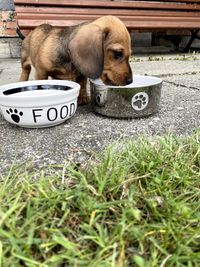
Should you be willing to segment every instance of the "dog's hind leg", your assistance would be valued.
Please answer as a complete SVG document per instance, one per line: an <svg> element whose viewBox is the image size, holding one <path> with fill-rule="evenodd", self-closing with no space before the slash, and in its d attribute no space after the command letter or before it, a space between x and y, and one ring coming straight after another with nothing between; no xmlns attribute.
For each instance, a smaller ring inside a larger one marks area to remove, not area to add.
<svg viewBox="0 0 200 267"><path fill-rule="evenodd" d="M29 34L24 40L22 44L21 55L21 65L22 69L21 74L19 81L26 81L30 78L29 77L31 70L31 65L30 50L29 45L30 47L30 36Z"/></svg>
<svg viewBox="0 0 200 267"><path fill-rule="evenodd" d="M20 78L20 81L26 81L30 78L29 77L31 70L31 63L30 59L28 59L21 63L22 65L22 70Z"/></svg>

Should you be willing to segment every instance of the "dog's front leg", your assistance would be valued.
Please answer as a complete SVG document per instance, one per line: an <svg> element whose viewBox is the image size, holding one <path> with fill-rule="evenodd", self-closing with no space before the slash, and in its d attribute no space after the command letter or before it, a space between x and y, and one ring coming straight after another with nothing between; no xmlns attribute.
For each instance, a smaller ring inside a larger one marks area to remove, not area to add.
<svg viewBox="0 0 200 267"><path fill-rule="evenodd" d="M81 105L88 104L90 101L90 97L87 92L87 78L84 77L84 76L80 76L76 78L76 82L80 84L80 93L78 99L78 104Z"/></svg>

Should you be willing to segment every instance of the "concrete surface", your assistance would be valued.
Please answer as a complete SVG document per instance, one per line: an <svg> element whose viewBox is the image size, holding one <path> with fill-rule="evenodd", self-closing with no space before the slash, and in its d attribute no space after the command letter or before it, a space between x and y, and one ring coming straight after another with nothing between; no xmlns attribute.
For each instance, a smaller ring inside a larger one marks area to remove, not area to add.
<svg viewBox="0 0 200 267"><path fill-rule="evenodd" d="M70 162L83 163L94 155L94 152L102 151L107 145L115 141L127 138L135 138L142 135L147 136L164 135L169 133L173 133L177 135L190 135L200 127L200 55L175 57L177 56L169 56L158 57L152 59L148 57L140 57L136 59L140 62L133 62L132 67L134 74L151 75L162 77L164 81L162 90L162 94L159 113L147 118L127 120L123 119L113 119L104 117L94 114L89 105L85 106L80 106L73 118L55 127L42 129L27 129L15 126L6 122L1 116L0 121L0 165L2 169L6 167L13 162L21 162L30 159L38 166L44 166L47 164L61 164ZM0 59L0 85L18 81L20 72L20 64L19 59Z"/></svg>
<svg viewBox="0 0 200 267"><path fill-rule="evenodd" d="M2 37L4 38L0 38L0 60L6 59L9 58L19 58L20 56L21 50L21 46L22 40L17 37Z"/></svg>
<svg viewBox="0 0 200 267"><path fill-rule="evenodd" d="M0 10L9 10L7 11L15 10L14 1L12 0L0 0Z"/></svg>

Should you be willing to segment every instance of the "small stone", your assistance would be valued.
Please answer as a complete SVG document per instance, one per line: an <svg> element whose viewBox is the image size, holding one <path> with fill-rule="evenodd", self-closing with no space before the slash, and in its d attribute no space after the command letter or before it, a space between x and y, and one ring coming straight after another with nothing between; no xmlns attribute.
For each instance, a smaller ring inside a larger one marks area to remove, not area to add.
<svg viewBox="0 0 200 267"><path fill-rule="evenodd" d="M159 117L155 117L154 119L153 117L153 121L157 121L156 122L160 120L160 118Z"/></svg>

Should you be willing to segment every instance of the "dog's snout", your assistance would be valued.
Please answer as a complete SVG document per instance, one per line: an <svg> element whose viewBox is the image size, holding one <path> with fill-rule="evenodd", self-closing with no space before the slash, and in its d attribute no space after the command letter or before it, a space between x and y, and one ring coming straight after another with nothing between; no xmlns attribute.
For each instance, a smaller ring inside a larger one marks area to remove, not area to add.
<svg viewBox="0 0 200 267"><path fill-rule="evenodd" d="M133 80L132 77L127 77L126 80L126 85L131 84Z"/></svg>

